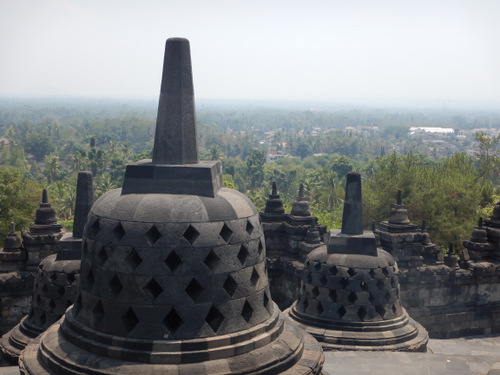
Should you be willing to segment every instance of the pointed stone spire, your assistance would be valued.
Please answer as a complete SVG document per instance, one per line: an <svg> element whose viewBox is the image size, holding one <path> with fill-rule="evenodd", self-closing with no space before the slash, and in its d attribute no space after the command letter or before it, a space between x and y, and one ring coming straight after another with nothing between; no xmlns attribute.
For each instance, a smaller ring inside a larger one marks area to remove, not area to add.
<svg viewBox="0 0 500 375"><path fill-rule="evenodd" d="M327 245L327 250L329 254L337 253L352 254L357 254L377 256L377 245L374 233L371 231L363 231L361 183L361 177L359 173L351 172L347 174L344 207L343 213L342 230L334 229L330 230L330 238Z"/></svg>
<svg viewBox="0 0 500 375"><path fill-rule="evenodd" d="M408 217L408 212L405 205L403 205L402 200L402 194L401 190L398 190L397 197L397 203L394 205L392 205L390 213L388 222L391 224L404 225L410 224L410 221Z"/></svg>
<svg viewBox="0 0 500 375"><path fill-rule="evenodd" d="M266 205L264 211L265 214L278 215L282 215L284 214L284 210L283 203L278 193L277 186L276 182L272 182L272 191L269 197L266 201ZM272 217L268 215L270 219Z"/></svg>
<svg viewBox="0 0 500 375"><path fill-rule="evenodd" d="M15 226L14 222L10 222L10 229L9 233L5 238L3 251L10 252L16 251L20 251L22 247L22 243L21 240L15 231Z"/></svg>
<svg viewBox="0 0 500 375"><path fill-rule="evenodd" d="M127 166L121 195L130 194L156 193L163 194L184 194L214 197L222 186L221 164L217 161L199 161L195 118L194 95L189 40L181 38L170 38L166 42L162 81L156 126L154 147L152 160L143 160Z"/></svg>
<svg viewBox="0 0 500 375"><path fill-rule="evenodd" d="M304 192L304 186L301 182L299 189L298 195L296 199L293 203L292 206L291 215L296 216L311 216L311 213L309 209L309 203L307 198L305 197Z"/></svg>
<svg viewBox="0 0 500 375"><path fill-rule="evenodd" d="M51 207L48 198L47 190L43 188L42 197L42 201L39 207L36 211L35 224L40 225L55 224L57 221L55 209Z"/></svg>
<svg viewBox="0 0 500 375"><path fill-rule="evenodd" d="M195 119L194 94L189 40L181 38L170 38L166 42L160 97L157 118L153 156L153 163L174 165L183 164L197 164L199 160Z"/></svg>
<svg viewBox="0 0 500 375"><path fill-rule="evenodd" d="M77 187L74 219L73 228L73 237L81 238L83 234L83 231L87 216L93 203L94 192L93 189L93 182L92 173L87 171L83 171L78 173Z"/></svg>
<svg viewBox="0 0 500 375"><path fill-rule="evenodd" d="M359 173L353 172L349 172L347 176L345 198L341 234L356 235L363 234L363 221L362 210L361 187L361 177Z"/></svg>

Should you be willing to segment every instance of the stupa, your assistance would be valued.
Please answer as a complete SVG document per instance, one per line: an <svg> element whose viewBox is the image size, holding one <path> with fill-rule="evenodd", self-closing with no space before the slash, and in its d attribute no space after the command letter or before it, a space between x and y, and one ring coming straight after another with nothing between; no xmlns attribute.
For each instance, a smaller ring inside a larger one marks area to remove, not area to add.
<svg viewBox="0 0 500 375"><path fill-rule="evenodd" d="M400 302L400 296L397 265L392 256L385 251L377 248L374 232L363 230L360 174L350 172L347 176L345 200L341 230L331 230L328 243L312 251L307 258L298 300L285 313L319 341L325 350L368 350L425 351L428 338L426 330L419 324L409 317Z"/></svg>
<svg viewBox="0 0 500 375"><path fill-rule="evenodd" d="M106 193L95 202L88 216L83 235L82 262L78 295L75 305L66 311L64 318L27 346L20 359L21 374L142 374L165 373L208 374L232 373L245 374L320 374L324 358L319 344L309 335L285 318L271 299L266 270L266 254L263 233L257 210L247 197L236 191L222 187L221 169L219 161L199 162L194 112L194 102L189 43L185 38L167 39L156 130L153 158L127 166L123 187Z"/></svg>

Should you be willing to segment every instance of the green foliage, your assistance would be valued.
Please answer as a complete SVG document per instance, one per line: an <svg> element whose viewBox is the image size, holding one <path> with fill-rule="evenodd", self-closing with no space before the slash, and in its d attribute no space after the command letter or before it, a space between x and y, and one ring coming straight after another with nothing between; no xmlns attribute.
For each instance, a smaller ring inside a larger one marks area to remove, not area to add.
<svg viewBox="0 0 500 375"><path fill-rule="evenodd" d="M3 243L5 237L9 231L10 222L15 222L17 230L28 227L29 223L33 221L35 211L39 204L41 199L42 189L39 184L26 178L18 169L2 167L0 169L0 242Z"/></svg>
<svg viewBox="0 0 500 375"><path fill-rule="evenodd" d="M250 154L246 161L247 173L249 180L249 187L253 189L262 185L264 178L264 166L266 159L265 153L262 150L254 149Z"/></svg>
<svg viewBox="0 0 500 375"><path fill-rule="evenodd" d="M390 156L378 159L375 164L375 171L371 178L365 180L363 187L365 228L373 219L377 222L387 219L391 204L395 203L397 190L401 190L412 222L419 223L425 220L433 242L446 248L449 243L453 243L455 249L460 249L462 240L468 237L478 218L480 209L484 203L483 189L486 182L479 178L473 159L462 153L454 155L435 166L419 162L413 155L401 157L394 154Z"/></svg>

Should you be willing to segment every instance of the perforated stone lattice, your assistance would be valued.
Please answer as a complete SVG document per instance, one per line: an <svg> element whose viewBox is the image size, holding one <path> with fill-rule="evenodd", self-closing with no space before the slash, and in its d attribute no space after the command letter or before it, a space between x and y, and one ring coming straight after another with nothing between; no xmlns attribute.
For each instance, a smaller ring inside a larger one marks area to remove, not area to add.
<svg viewBox="0 0 500 375"><path fill-rule="evenodd" d="M131 226L126 222L97 217L90 213L84 238L86 251L82 259L81 294L72 314L83 324L105 333L134 337L169 338L177 339L208 336L239 331L264 321L271 316L273 307L267 284L267 274L263 249L264 239L258 216L221 222L195 223L135 223Z"/></svg>
<svg viewBox="0 0 500 375"><path fill-rule="evenodd" d="M389 320L404 314L399 301L399 286L396 266L391 266L372 268L356 268L340 266L329 266L313 260L307 260L301 287L302 291L296 308L301 312L324 318L356 322Z"/></svg>

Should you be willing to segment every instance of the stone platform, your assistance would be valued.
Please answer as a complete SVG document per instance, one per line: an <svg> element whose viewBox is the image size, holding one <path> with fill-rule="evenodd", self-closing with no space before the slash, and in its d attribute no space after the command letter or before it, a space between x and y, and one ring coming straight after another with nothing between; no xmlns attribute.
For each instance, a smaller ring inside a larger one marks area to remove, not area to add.
<svg viewBox="0 0 500 375"><path fill-rule="evenodd" d="M373 352L335 351L325 352L325 362L323 370L324 374L337 375L357 375L361 374L382 375L390 374L421 375L433 374L438 375L500 375L500 335L490 336L473 337L454 339L430 339L428 343L429 353L403 352ZM0 375L19 375L18 367L0 367Z"/></svg>

